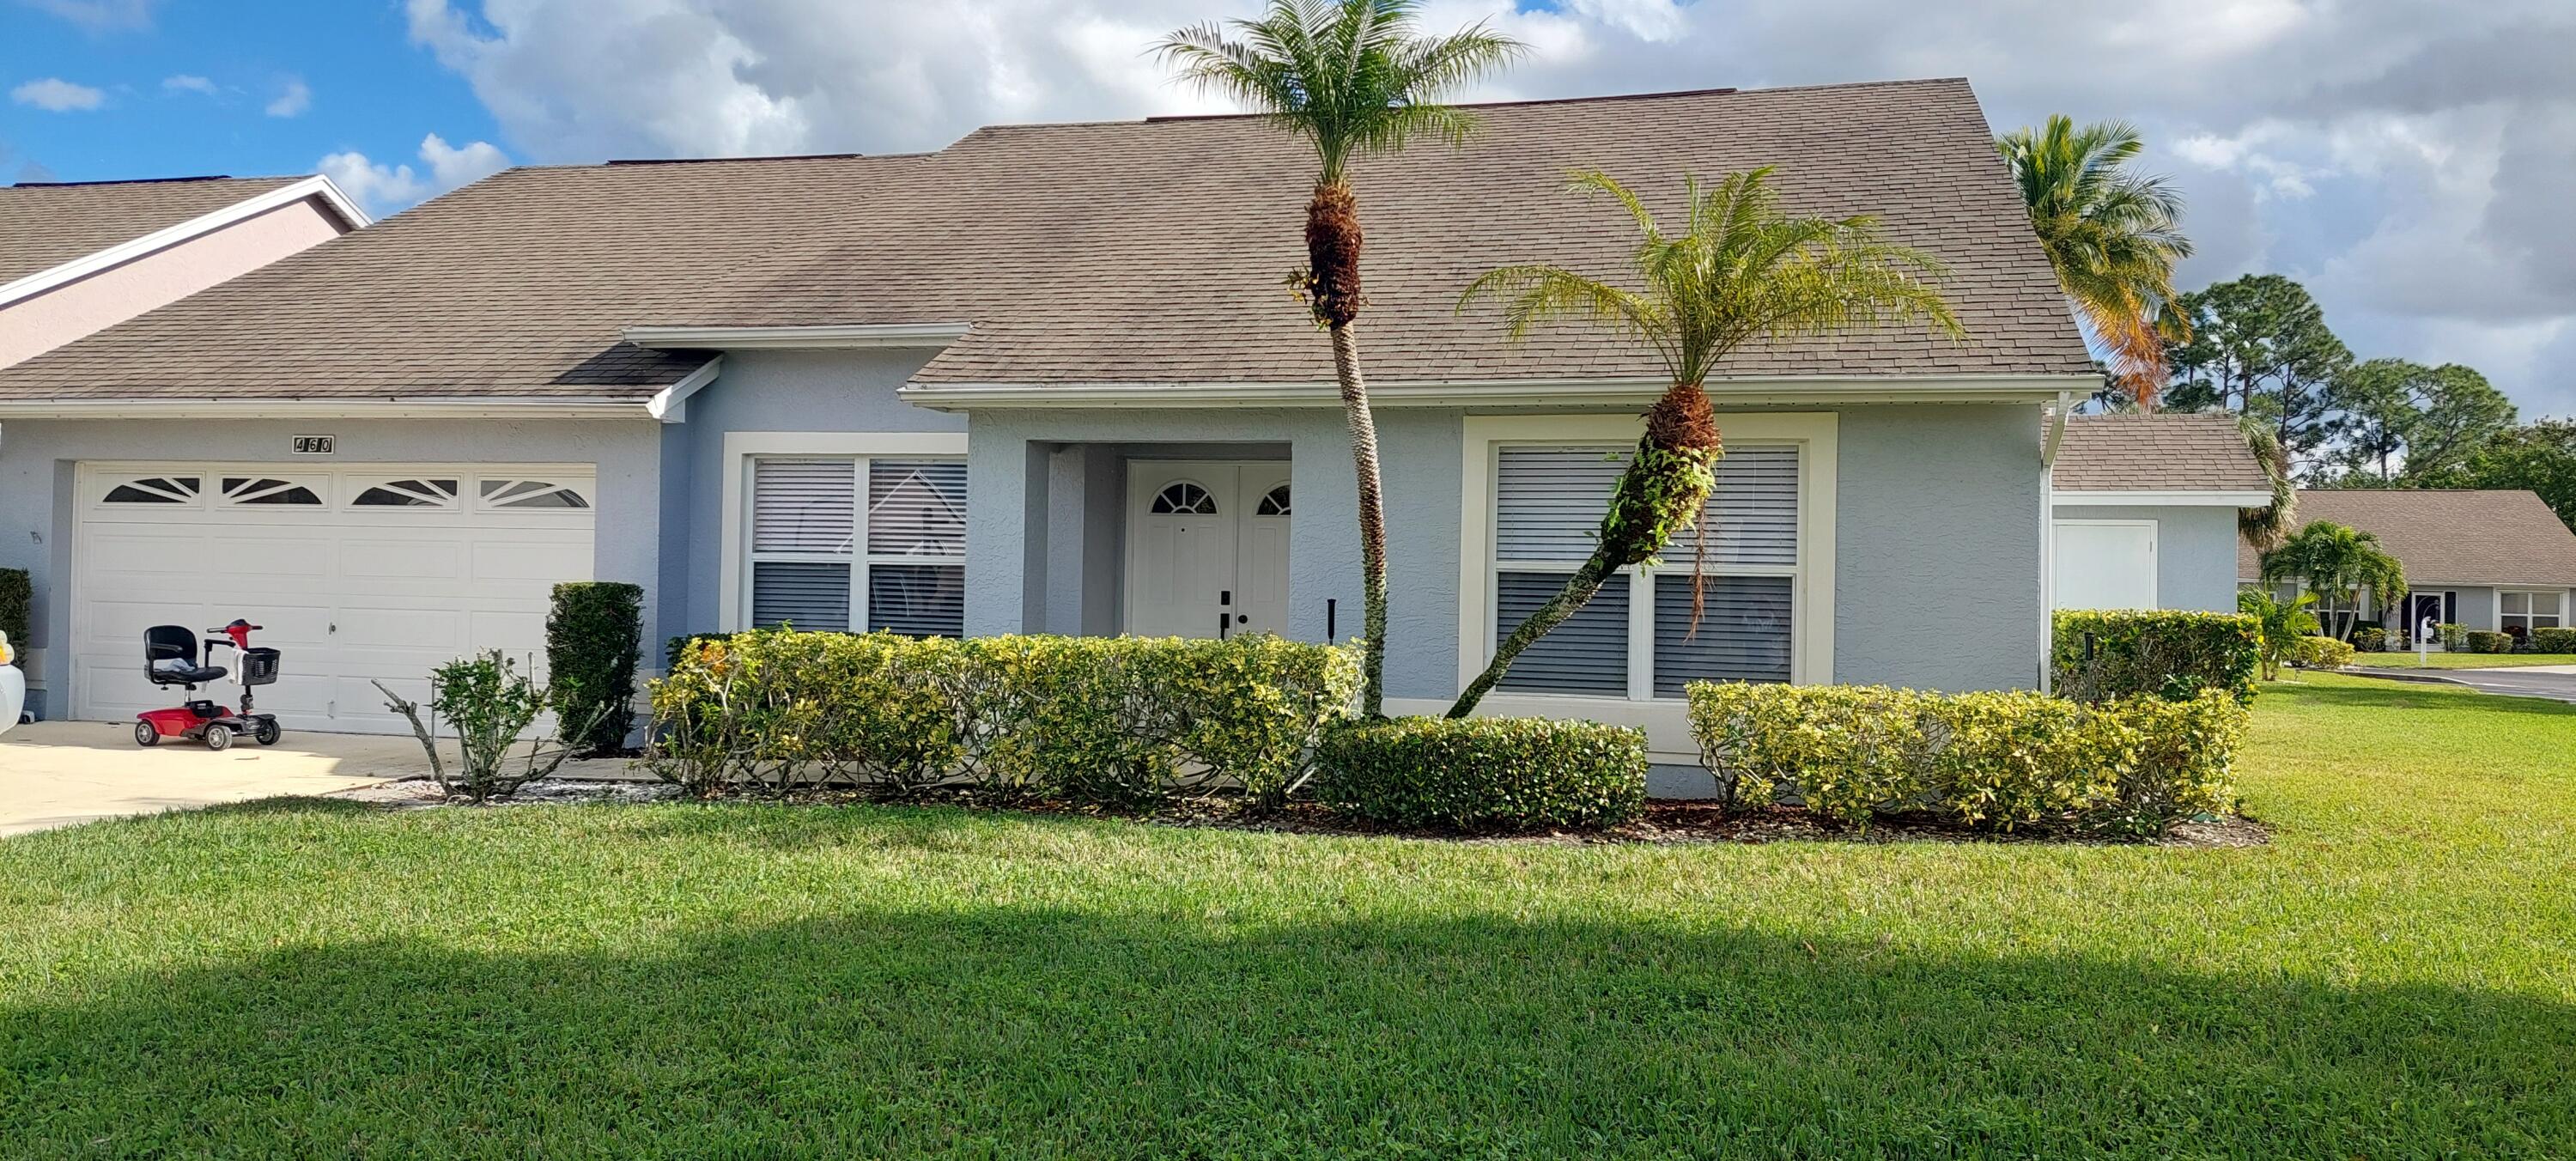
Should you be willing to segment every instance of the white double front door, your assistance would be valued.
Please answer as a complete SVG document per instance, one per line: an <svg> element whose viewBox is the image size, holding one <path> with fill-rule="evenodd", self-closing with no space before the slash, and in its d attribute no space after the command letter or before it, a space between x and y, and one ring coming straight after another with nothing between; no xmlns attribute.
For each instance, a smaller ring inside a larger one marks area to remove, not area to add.
<svg viewBox="0 0 2576 1161"><path fill-rule="evenodd" d="M1291 517L1290 466L1284 462L1135 461L1129 463L1125 625L1128 633L1141 636L1229 637L1243 632L1286 632L1289 523Z"/></svg>

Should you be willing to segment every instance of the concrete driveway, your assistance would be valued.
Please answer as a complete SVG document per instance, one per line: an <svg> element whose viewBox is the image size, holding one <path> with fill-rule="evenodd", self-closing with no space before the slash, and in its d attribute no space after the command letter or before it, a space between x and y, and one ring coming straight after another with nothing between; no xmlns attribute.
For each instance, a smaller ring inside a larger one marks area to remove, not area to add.
<svg viewBox="0 0 2576 1161"><path fill-rule="evenodd" d="M2492 694L2540 698L2576 703L2576 666L2534 666L2444 670L2365 670L2370 676L2465 685Z"/></svg>
<svg viewBox="0 0 2576 1161"><path fill-rule="evenodd" d="M263 748L244 739L222 754L201 745L171 742L147 749L134 744L130 723L45 722L22 726L0 738L0 836L107 818L285 795L318 795L428 774L427 758L413 738L288 732L279 746Z"/></svg>

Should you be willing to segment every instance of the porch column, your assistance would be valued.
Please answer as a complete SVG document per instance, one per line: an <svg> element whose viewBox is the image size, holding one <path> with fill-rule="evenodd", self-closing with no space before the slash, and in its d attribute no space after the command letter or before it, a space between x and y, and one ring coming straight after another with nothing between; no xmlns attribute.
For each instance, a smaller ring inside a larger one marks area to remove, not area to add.
<svg viewBox="0 0 2576 1161"><path fill-rule="evenodd" d="M1050 446L977 421L970 437L966 567L965 632L972 637L1036 631L1044 626Z"/></svg>

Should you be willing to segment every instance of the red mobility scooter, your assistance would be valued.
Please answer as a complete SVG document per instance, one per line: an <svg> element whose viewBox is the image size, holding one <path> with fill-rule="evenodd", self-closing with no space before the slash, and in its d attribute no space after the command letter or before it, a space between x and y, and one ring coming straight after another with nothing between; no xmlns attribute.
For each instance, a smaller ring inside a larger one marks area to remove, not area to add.
<svg viewBox="0 0 2576 1161"><path fill-rule="evenodd" d="M227 750L236 736L246 734L263 746L277 744L283 733L273 714L254 713L252 687L274 683L279 673L279 650L250 646L250 634L263 628L238 619L223 628L207 630L200 650L198 635L178 626L157 626L146 631L145 653L147 677L157 686L181 685L193 694L198 686L231 677L241 688L238 711L209 700L193 699L178 707L140 713L134 732L138 745L155 746L164 738L200 740L212 751ZM213 664L217 648L232 649L235 673Z"/></svg>

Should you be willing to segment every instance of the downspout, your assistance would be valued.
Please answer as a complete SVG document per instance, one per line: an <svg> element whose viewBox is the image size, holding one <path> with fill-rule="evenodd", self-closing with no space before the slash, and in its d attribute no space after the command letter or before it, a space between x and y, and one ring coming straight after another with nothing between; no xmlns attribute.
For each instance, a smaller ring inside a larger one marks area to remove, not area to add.
<svg viewBox="0 0 2576 1161"><path fill-rule="evenodd" d="M2062 390L2049 414L2042 455L2038 587L2040 660L2037 685L2042 694L2053 693L2053 558L2054 554L2053 483L2053 466L2059 452L2073 405L2074 393Z"/></svg>

